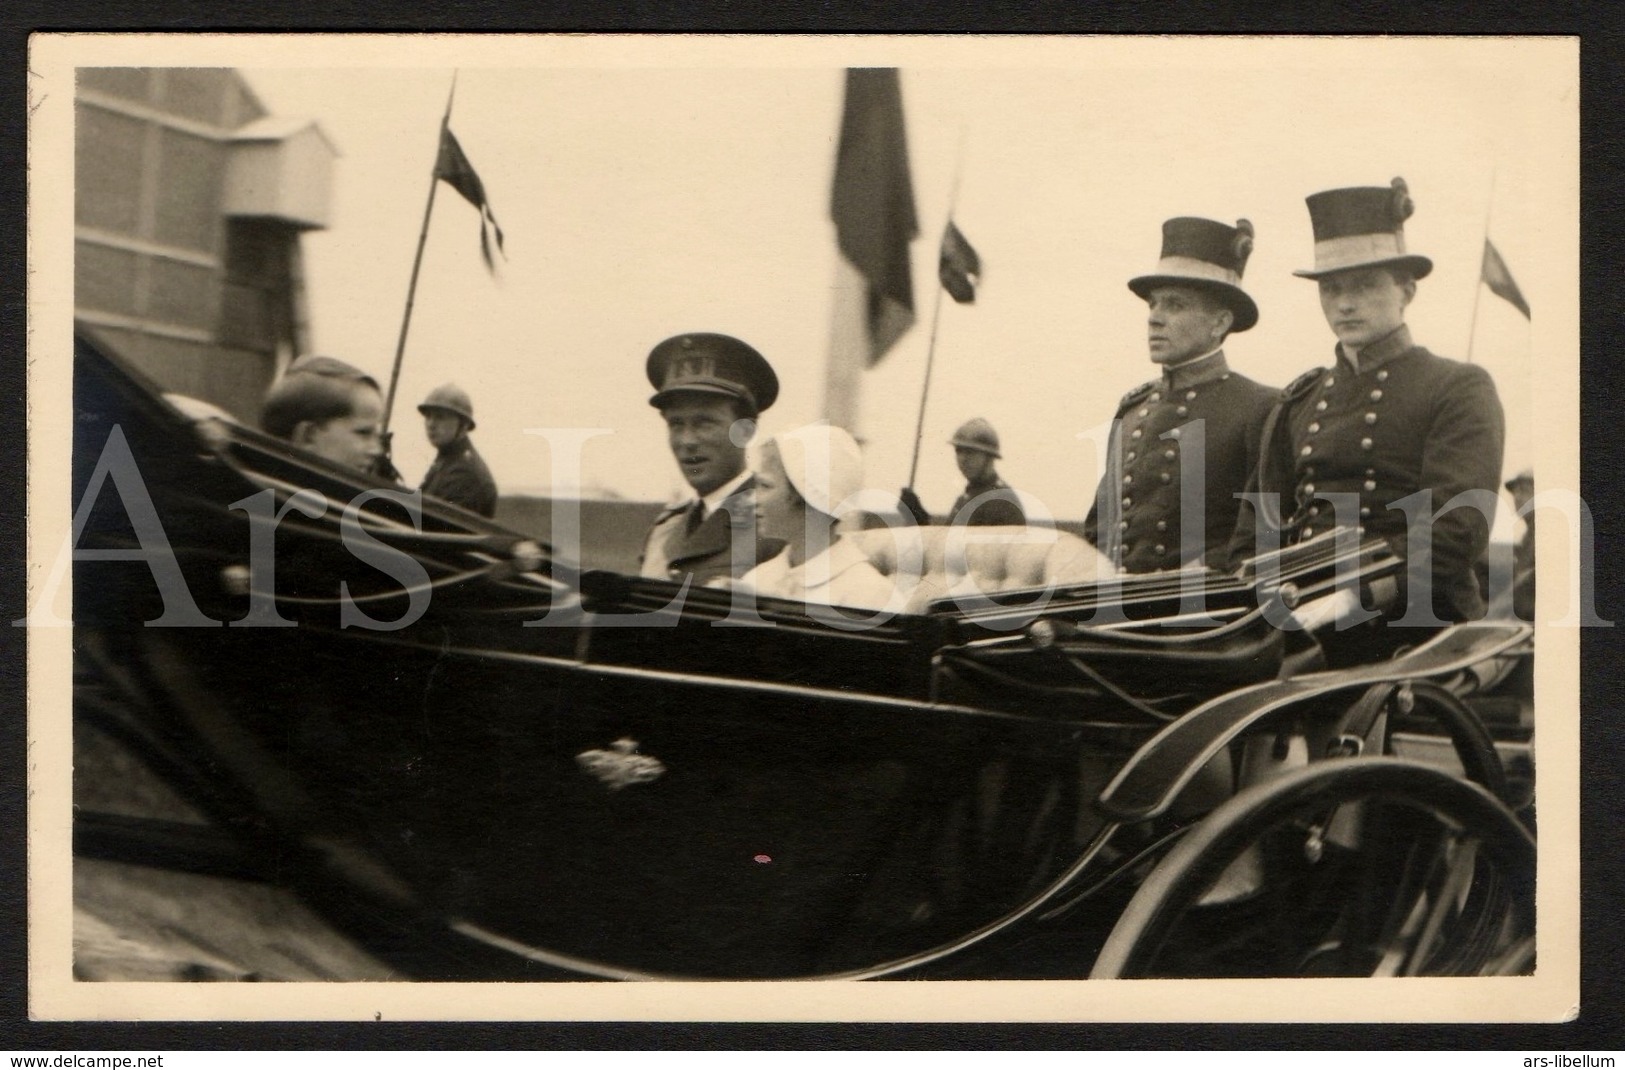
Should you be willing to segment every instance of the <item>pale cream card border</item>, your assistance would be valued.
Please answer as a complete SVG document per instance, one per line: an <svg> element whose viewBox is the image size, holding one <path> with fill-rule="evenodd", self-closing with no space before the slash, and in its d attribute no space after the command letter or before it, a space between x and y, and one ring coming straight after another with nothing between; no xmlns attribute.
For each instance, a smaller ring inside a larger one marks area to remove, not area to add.
<svg viewBox="0 0 1625 1070"><path fill-rule="evenodd" d="M46 1019L434 1020L1097 1021L1556 1021L1574 1016L1579 1002L1578 630L1542 626L1538 641L1540 774L1539 967L1535 977L1461 981L943 982L627 984L246 984L76 983L71 976L70 629L34 628L29 637L29 1005L31 1017ZM35 35L29 54L29 576L31 593L48 573L68 529L66 492L71 429L72 182L74 67L83 65L184 66L434 67L891 66L1031 67L1154 62L1166 39L535 37L156 35ZM1379 42L1381 66L1422 67L1433 61L1514 64L1545 120L1526 152L1545 163L1537 182L1543 233L1538 259L1517 269L1553 295L1534 321L1536 462L1542 488L1579 488L1578 439L1579 246L1578 41L1571 39L1389 39ZM1541 546L1543 619L1567 610L1551 601L1572 574L1569 548L1549 537ZM1262 43L1241 38L1181 42L1208 60L1241 59ZM1311 65L1338 40L1305 38L1292 43L1295 64Z"/></svg>

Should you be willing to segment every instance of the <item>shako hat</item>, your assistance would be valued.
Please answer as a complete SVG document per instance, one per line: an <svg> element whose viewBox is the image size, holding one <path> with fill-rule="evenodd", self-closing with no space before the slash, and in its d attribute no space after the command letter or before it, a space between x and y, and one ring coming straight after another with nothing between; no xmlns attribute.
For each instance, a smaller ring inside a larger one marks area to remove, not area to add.
<svg viewBox="0 0 1625 1070"><path fill-rule="evenodd" d="M1235 317L1231 330L1237 332L1249 330L1258 321L1258 310L1254 301L1241 287L1241 278L1253 247L1254 230L1249 220L1241 219L1233 226L1198 217L1177 217L1164 222L1160 259L1154 273L1129 280L1128 287L1139 297L1148 300L1151 291L1162 285L1194 286L1212 293L1226 304Z"/></svg>
<svg viewBox="0 0 1625 1070"><path fill-rule="evenodd" d="M751 346L733 337L715 333L691 333L671 337L656 345L647 358L646 373L656 392L650 399L651 406L662 407L673 395L684 392L710 394L738 399L743 402L748 414L754 416L772 406L779 391L778 379L768 361Z"/></svg>
<svg viewBox="0 0 1625 1070"><path fill-rule="evenodd" d="M998 434L989 421L980 417L975 417L962 424L953 434L950 444L956 448L964 448L984 452L996 459L1002 459Z"/></svg>
<svg viewBox="0 0 1625 1070"><path fill-rule="evenodd" d="M1431 272L1433 264L1428 257L1407 253L1402 226L1415 210L1404 179L1396 176L1388 187L1354 187L1319 192L1306 198L1313 228L1315 268L1293 272L1299 277L1317 279L1338 271L1398 263L1407 267L1414 278L1421 279Z"/></svg>

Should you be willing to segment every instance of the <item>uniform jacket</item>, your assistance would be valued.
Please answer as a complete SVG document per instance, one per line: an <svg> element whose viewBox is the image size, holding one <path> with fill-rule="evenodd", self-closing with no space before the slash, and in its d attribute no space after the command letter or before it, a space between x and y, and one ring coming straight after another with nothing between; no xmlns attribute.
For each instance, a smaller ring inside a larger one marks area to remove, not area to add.
<svg viewBox="0 0 1625 1070"><path fill-rule="evenodd" d="M964 491L955 502L949 516L949 523L961 522L971 526L1022 526L1026 524L1024 512L1014 492L1004 480L996 478L988 483L969 483ZM974 499L991 492L997 492L979 502L974 512L964 521L959 521L959 515Z"/></svg>
<svg viewBox="0 0 1625 1070"><path fill-rule="evenodd" d="M689 531L689 515L696 502L692 500L666 508L657 516L646 538L639 571L643 577L680 580L691 575L695 587L723 578L736 579L783 548L782 541L760 538L755 535L754 500L754 477L748 478L696 527Z"/></svg>
<svg viewBox="0 0 1625 1070"><path fill-rule="evenodd" d="M1308 372L1282 392L1252 489L1279 494L1279 516L1266 504L1264 516L1249 503L1241 510L1231 552L1232 564L1258 553L1260 533L1288 545L1334 526L1333 494L1357 496L1357 517L1336 519L1386 539L1397 554L1407 558L1407 514L1393 504L1424 489L1432 491L1431 514L1462 492L1478 491L1488 512L1460 507L1441 516L1433 523L1431 560L1408 561L1406 591L1431 573L1433 611L1446 622L1476 619L1486 606L1474 567L1486 552L1503 457L1504 414L1492 379L1483 368L1440 357L1412 343L1408 329L1403 327L1360 352L1357 373L1338 346L1334 366Z"/></svg>
<svg viewBox="0 0 1625 1070"><path fill-rule="evenodd" d="M441 449L425 474L422 488L423 493L457 505L486 517L494 516L498 496L497 487L487 466L465 435Z"/></svg>
<svg viewBox="0 0 1625 1070"><path fill-rule="evenodd" d="M1120 403L1108 450L1107 470L1085 523L1085 535L1120 569L1131 573L1177 568L1196 563L1224 568L1240 505L1237 498L1256 466L1263 424L1278 392L1230 370L1222 350L1192 363L1165 370L1162 376L1129 392ZM1202 464L1204 487L1184 485L1182 459L1186 465ZM1181 539L1187 512L1194 531ZM1196 529L1195 504L1201 505L1200 529Z"/></svg>

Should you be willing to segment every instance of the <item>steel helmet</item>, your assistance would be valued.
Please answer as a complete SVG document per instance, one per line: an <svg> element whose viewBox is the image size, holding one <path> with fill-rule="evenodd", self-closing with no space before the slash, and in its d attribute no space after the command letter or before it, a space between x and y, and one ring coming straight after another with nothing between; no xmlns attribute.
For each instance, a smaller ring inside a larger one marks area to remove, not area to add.
<svg viewBox="0 0 1625 1070"><path fill-rule="evenodd" d="M954 447L972 449L989 454L996 459L1002 459L998 434L988 420L978 417L967 421L959 427L950 441Z"/></svg>
<svg viewBox="0 0 1625 1070"><path fill-rule="evenodd" d="M461 417L467 422L469 430L473 430L475 426L471 400L469 394L454 383L448 383L435 388L418 407L418 412L426 414L431 410L449 411Z"/></svg>

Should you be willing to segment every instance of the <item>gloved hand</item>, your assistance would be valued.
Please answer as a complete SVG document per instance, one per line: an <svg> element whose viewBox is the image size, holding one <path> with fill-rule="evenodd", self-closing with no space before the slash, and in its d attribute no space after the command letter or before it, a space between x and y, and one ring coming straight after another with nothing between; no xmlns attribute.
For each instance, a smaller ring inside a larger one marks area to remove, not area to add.
<svg viewBox="0 0 1625 1070"><path fill-rule="evenodd" d="M899 493L899 502L905 516L913 521L917 525L929 525L932 521L930 514L911 487L905 487Z"/></svg>

